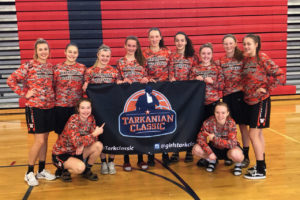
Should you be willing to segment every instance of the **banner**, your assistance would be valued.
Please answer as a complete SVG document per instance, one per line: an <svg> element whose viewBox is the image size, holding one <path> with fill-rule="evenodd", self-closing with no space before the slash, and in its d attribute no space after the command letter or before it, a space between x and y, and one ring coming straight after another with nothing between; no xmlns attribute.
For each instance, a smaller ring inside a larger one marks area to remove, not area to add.
<svg viewBox="0 0 300 200"><path fill-rule="evenodd" d="M136 83L115 85L117 84L89 84L87 90L87 94L92 101L93 114L99 127L105 121L104 133L100 137L104 147L103 153L120 154L154 153L167 152L173 152L184 151L191 148L195 143L197 134L199 131L203 119L205 90L205 83L201 81L182 81L178 82L164 82L144 84Z"/></svg>

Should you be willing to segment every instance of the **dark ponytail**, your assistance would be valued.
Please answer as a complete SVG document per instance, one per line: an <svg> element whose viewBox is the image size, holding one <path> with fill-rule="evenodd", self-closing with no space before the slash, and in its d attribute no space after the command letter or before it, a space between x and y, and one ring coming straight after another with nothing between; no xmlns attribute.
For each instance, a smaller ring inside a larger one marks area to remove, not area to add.
<svg viewBox="0 0 300 200"><path fill-rule="evenodd" d="M192 42L188 36L183 32L177 32L175 36L174 35L174 40L175 40L177 35L184 35L187 43L185 46L184 57L186 58L193 57L195 53L195 52Z"/></svg>
<svg viewBox="0 0 300 200"><path fill-rule="evenodd" d="M161 39L159 43L159 47L162 48L166 48L166 45L165 47L163 37L160 30L160 29L156 27L151 27L153 28L150 28L148 32L148 37L151 31L158 31L161 37Z"/></svg>
<svg viewBox="0 0 300 200"><path fill-rule="evenodd" d="M237 45L235 48L235 49L233 57L237 60L240 61L242 61L244 57L243 53L238 47ZM231 34L228 34L224 36L222 41L225 42L223 41L227 38L232 38L237 44L237 40L235 36Z"/></svg>

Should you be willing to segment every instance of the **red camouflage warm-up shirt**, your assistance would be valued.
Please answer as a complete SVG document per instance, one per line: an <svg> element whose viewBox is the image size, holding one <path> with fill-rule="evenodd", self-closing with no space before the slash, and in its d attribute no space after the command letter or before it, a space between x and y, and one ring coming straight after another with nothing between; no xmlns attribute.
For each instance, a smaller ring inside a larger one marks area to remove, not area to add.
<svg viewBox="0 0 300 200"><path fill-rule="evenodd" d="M222 71L224 78L224 83L223 96L224 96L240 91L242 91L243 87L241 83L241 78L243 63L242 61L239 61L234 58L230 58L226 56L224 56L219 60L220 64L221 69L222 67Z"/></svg>
<svg viewBox="0 0 300 200"><path fill-rule="evenodd" d="M197 66L199 61L196 55L192 56L194 57L185 58L183 55L176 52L173 52L170 56L169 76L170 79L175 78L176 81L190 80L190 75L192 67Z"/></svg>
<svg viewBox="0 0 300 200"><path fill-rule="evenodd" d="M7 82L8 86L16 93L22 97L25 97L26 93L30 90L34 89L34 95L28 99L26 99L25 105L29 107L34 107L42 109L49 109L54 107L55 102L55 98L53 86L53 65L49 63L43 64L35 60L31 60L21 65L15 72L14 72L8 77ZM21 82L23 86L22 88L17 84Z"/></svg>
<svg viewBox="0 0 300 200"><path fill-rule="evenodd" d="M262 101L270 96L270 93L277 85L285 83L286 79L284 72L264 53L259 53L260 62L259 60L258 62L256 57L245 57L243 69L242 74L242 80L244 95L244 100L247 104L252 105L256 104ZM255 91L260 88L264 88L267 92L264 94L259 94Z"/></svg>
<svg viewBox="0 0 300 200"><path fill-rule="evenodd" d="M97 137L94 137L92 134L94 130L96 127L96 123L94 118L92 115L88 117L87 121L81 121L81 120L78 114L73 114L69 119L65 126L64 130L63 131L59 136L59 137L53 147L52 154L57 155L64 154L68 154L75 155L76 151L76 149L82 146L82 145L86 147L92 144L96 141L97 141Z"/></svg>
<svg viewBox="0 0 300 200"><path fill-rule="evenodd" d="M119 71L122 78L123 79L127 78L133 82L139 82L145 77L147 77L146 67L140 65L136 60L130 61L128 61L126 57L122 57L124 58L119 59L117 63L117 68Z"/></svg>
<svg viewBox="0 0 300 200"><path fill-rule="evenodd" d="M211 142L212 142L213 146L219 149L231 149L237 146L238 145L237 136L236 124L234 120L230 117L228 116L225 123L223 127L219 128L217 128L217 122L215 116L212 116L205 120L199 133L198 134L197 138L197 142L201 147L206 154L209 155L213 152L207 143L207 136L206 132L210 134L215 134L215 136Z"/></svg>
<svg viewBox="0 0 300 200"><path fill-rule="evenodd" d="M143 54L146 59L147 63L146 69L147 69L149 79L153 79L156 81L168 81L169 79L169 57L171 53L169 49L165 48L163 48L159 51L154 53L150 48L148 48L143 50Z"/></svg>
<svg viewBox="0 0 300 200"><path fill-rule="evenodd" d="M85 82L92 83L92 84L111 83L116 83L118 79L119 80L121 79L120 75L117 69L109 65L108 65L103 68L93 66L86 70L84 77Z"/></svg>
<svg viewBox="0 0 300 200"><path fill-rule="evenodd" d="M75 65L68 65L64 63L60 63L54 66L54 79L56 99L55 105L57 106L64 107L74 107L83 94L82 88L84 80L84 74L86 69L85 65L78 63L73 64Z"/></svg>
<svg viewBox="0 0 300 200"><path fill-rule="evenodd" d="M222 92L224 85L224 80L222 72L222 70L219 66L214 64L207 66L205 66L200 63L200 64L192 68L191 73L191 80L195 80L198 75L202 76L203 78L210 77L214 80L212 84L206 83L206 87L205 100L204 105L208 105L219 100L222 96Z"/></svg>

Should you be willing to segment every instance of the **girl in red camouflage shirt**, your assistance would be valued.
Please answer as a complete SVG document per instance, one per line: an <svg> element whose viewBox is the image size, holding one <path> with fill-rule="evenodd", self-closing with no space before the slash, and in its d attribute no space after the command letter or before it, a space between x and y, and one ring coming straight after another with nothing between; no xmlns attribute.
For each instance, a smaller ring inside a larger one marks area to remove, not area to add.
<svg viewBox="0 0 300 200"><path fill-rule="evenodd" d="M159 81L168 81L169 79L169 57L171 52L170 51L164 44L164 42L163 38L159 29L154 27L155 28L151 28L148 32L148 37L150 42L150 46L147 48L143 50L143 54L146 59L147 63L146 68L147 68L148 76L149 80L154 82Z"/></svg>
<svg viewBox="0 0 300 200"><path fill-rule="evenodd" d="M97 141L98 136L103 133L103 129L104 123L101 127L97 127L94 117L91 114L92 109L91 107L91 103L89 99L81 99L78 103L76 107L78 114L75 114L70 117L63 131L60 135L53 147L52 156L53 164L57 167L57 171L59 171L62 180L68 182L72 181L70 172L76 174L82 174L83 177L96 182L98 178L97 174L92 173L91 169L96 160L102 152L103 146L101 142ZM83 160L87 160L84 163Z"/></svg>
<svg viewBox="0 0 300 200"><path fill-rule="evenodd" d="M115 83L119 84L123 82L121 79L120 74L117 69L116 69L110 65L109 64L111 56L111 48L103 44L99 48L97 54L97 59L93 66L86 70L84 77L85 81L84 86L83 84L83 89L85 92L87 88L89 83L96 84ZM101 153L100 157L102 162L101 169L101 173L104 174L115 174L116 172L114 161L115 155L111 154L109 156L108 162L107 164L106 154L102 153ZM102 141L102 137L99 137L99 140Z"/></svg>
<svg viewBox="0 0 300 200"><path fill-rule="evenodd" d="M54 75L55 95L56 99L55 104L55 132L60 135L63 130L65 125L71 115L75 113L75 108L76 104L82 97L83 92L82 90L84 73L86 68L85 65L76 62L79 53L78 48L76 44L69 43L65 49L66 61L65 61L54 66Z"/></svg>
<svg viewBox="0 0 300 200"><path fill-rule="evenodd" d="M26 98L26 118L28 129L28 133L34 134L34 142L29 152L28 170L24 179L31 186L35 186L39 184L37 179L55 180L55 176L49 173L45 168L45 163L47 152L48 136L49 132L53 130L54 122L54 111L53 109L55 101L53 86L53 65L47 62L50 51L47 41L43 39L39 39L35 42L34 59L23 64L7 78L7 83L13 91L22 97ZM34 176L34 165L37 159L39 157L39 168L38 173ZM19 83L24 84L22 89L18 84Z"/></svg>
<svg viewBox="0 0 300 200"><path fill-rule="evenodd" d="M162 81L168 81L169 79L169 62L170 50L164 45L164 41L159 28L154 27L149 29L148 34L148 38L150 42L150 46L143 51L143 54L146 59L147 65L146 65L148 76L149 81L153 82ZM150 154L148 154L148 160L147 164L150 166L154 166L155 164L154 159L154 155ZM162 155L162 159L164 164L168 165L170 161L168 155L165 151Z"/></svg>
<svg viewBox="0 0 300 200"><path fill-rule="evenodd" d="M194 66L198 65L199 60L197 56L195 55L195 51L192 42L187 35L183 32L179 32L175 34L174 40L176 48L176 52L173 52L170 56L170 64L169 71L170 69L169 77L170 81L179 81L190 80L190 76L191 70ZM193 160L193 156L191 150L187 150L184 162L192 162ZM178 152L174 152L171 157L170 160L172 162L178 162L179 160L179 154Z"/></svg>
<svg viewBox="0 0 300 200"><path fill-rule="evenodd" d="M117 64L117 68L119 71L123 80L123 83L127 83L131 84L135 82L146 83L148 83L147 73L145 68L145 64L146 62L141 50L141 47L138 38L135 36L128 36L125 41L125 45L124 46L126 50L126 55L122 58L118 60ZM130 162L129 155L124 155L124 159L123 170L126 171L132 171L132 168ZM137 163L140 168L144 170L148 169L148 165L143 161L143 154L138 154L138 161Z"/></svg>
<svg viewBox="0 0 300 200"><path fill-rule="evenodd" d="M198 135L197 142L193 148L193 154L207 160L206 170L209 172L213 172L216 168L217 160L224 159L230 159L236 163L232 173L237 176L242 174L241 163L244 158L243 153L236 138L237 134L236 125L233 119L229 115L229 109L226 103L222 102L218 102L215 107L214 115L205 120L202 126L201 130ZM209 143L206 143L208 139Z"/></svg>
<svg viewBox="0 0 300 200"><path fill-rule="evenodd" d="M191 78L192 80L196 79L197 80L204 81L206 84L205 103L204 101L205 106L204 119L205 119L214 114L214 108L215 106L219 101L222 96L222 92L224 85L224 80L222 72L222 70L219 66L214 63L213 58L213 48L211 44L212 43L206 43L200 47L200 52L199 50L201 60L199 65L192 68L191 73Z"/></svg>
<svg viewBox="0 0 300 200"><path fill-rule="evenodd" d="M243 99L244 95L242 91L243 87L241 83L242 79L241 75L242 71L243 63L243 52L238 48L237 44L237 40L235 36L231 34L223 36L223 46L226 53L223 57L221 57L219 61L221 66L224 77L223 102L226 102L229 107L230 111L232 117L239 126L240 131L242 136L243 146L244 160L242 163L242 168L248 167L249 163L250 163L248 154L249 150L249 146L250 140L248 133L247 122L245 114L244 116L246 104ZM231 165L233 161L225 160L225 165Z"/></svg>
<svg viewBox="0 0 300 200"><path fill-rule="evenodd" d="M270 95L271 91L279 84L285 84L285 75L281 69L265 54L260 52L261 44L260 38L258 35L250 34L243 38L244 51L246 55L243 68L242 76L242 80L244 95L244 100L248 105L246 116L249 116L249 121L250 127L249 134L252 145L254 149L256 160L256 166L248 169L248 173L244 175L245 178L250 179L262 179L266 178L265 147L264 138L261 129L269 127L270 117L270 110L271 106Z"/></svg>

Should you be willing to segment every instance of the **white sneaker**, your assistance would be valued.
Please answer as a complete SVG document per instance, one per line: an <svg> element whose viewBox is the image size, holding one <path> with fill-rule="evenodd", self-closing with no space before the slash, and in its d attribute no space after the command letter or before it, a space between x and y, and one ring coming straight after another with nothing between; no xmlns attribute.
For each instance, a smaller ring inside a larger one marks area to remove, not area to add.
<svg viewBox="0 0 300 200"><path fill-rule="evenodd" d="M103 162L101 165L101 174L108 174L109 172L108 166L106 162Z"/></svg>
<svg viewBox="0 0 300 200"><path fill-rule="evenodd" d="M52 174L48 171L44 169L43 170L42 172L38 172L36 176L38 178L36 179L41 179L52 180L56 179L56 176Z"/></svg>
<svg viewBox="0 0 300 200"><path fill-rule="evenodd" d="M110 174L116 174L116 171L114 162L108 162L109 175Z"/></svg>
<svg viewBox="0 0 300 200"><path fill-rule="evenodd" d="M29 186L37 186L39 183L35 176L33 172L31 172L27 174L26 173L24 179L27 183Z"/></svg>

